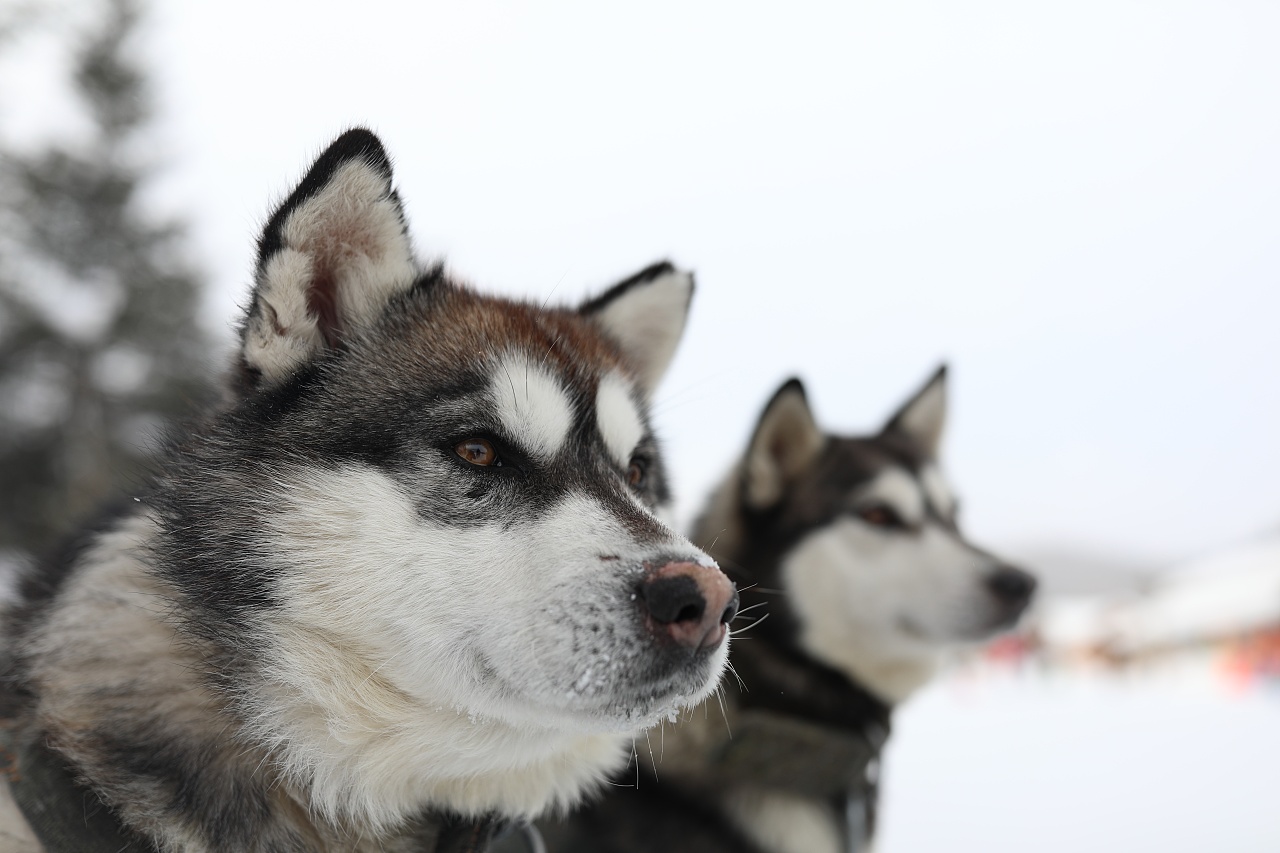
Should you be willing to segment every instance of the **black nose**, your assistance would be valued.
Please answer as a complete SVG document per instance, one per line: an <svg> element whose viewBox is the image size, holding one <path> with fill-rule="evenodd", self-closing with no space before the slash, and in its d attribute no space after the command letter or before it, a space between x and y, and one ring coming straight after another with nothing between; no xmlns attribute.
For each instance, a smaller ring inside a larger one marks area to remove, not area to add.
<svg viewBox="0 0 1280 853"><path fill-rule="evenodd" d="M715 567L681 561L668 564L651 573L639 586L639 602L652 621L656 630L682 645L695 649L719 644L727 632L727 624L735 617L738 606L738 595L735 586Z"/></svg>
<svg viewBox="0 0 1280 853"><path fill-rule="evenodd" d="M998 569L985 578L985 584L988 589L1001 604L1011 608L1025 607L1030 601L1037 584L1036 579L1031 574L1016 568L1006 566Z"/></svg>
<svg viewBox="0 0 1280 853"><path fill-rule="evenodd" d="M687 574L657 578L642 586L642 595L646 608L656 621L663 624L701 619L706 609L706 602L695 580Z"/></svg>

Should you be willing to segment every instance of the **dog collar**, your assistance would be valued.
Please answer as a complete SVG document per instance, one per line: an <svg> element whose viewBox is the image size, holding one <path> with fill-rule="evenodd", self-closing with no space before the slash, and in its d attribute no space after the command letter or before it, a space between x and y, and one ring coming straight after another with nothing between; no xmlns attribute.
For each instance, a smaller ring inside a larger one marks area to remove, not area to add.
<svg viewBox="0 0 1280 853"><path fill-rule="evenodd" d="M772 712L744 710L735 715L732 732L710 751L708 765L725 783L739 785L748 780L753 788L782 790L808 797L827 799L867 790L873 783L885 735L845 731Z"/></svg>
<svg viewBox="0 0 1280 853"><path fill-rule="evenodd" d="M758 790L780 791L828 802L844 819L844 851L861 851L875 830L880 757L890 732L890 706L841 674L797 652L764 642L741 643L733 649L732 665L745 686L738 696L726 697L725 724L718 735L702 740L701 759L697 762L701 785L713 790L728 790L746 785Z"/></svg>
<svg viewBox="0 0 1280 853"><path fill-rule="evenodd" d="M442 825L432 853L486 853L497 839L505 835L511 826L501 819L485 817L476 820L456 818L446 820Z"/></svg>
<svg viewBox="0 0 1280 853"><path fill-rule="evenodd" d="M760 642L736 644L730 661L745 687L736 700L742 708L771 712L811 723L826 729L863 736L880 747L889 734L891 709L888 704L841 673L816 661L799 651L777 645L761 638Z"/></svg>
<svg viewBox="0 0 1280 853"><path fill-rule="evenodd" d="M492 853L548 853L547 847L540 831L534 824L526 821L508 825L509 831L498 835L492 848Z"/></svg>
<svg viewBox="0 0 1280 853"><path fill-rule="evenodd" d="M725 720L718 719L716 704L663 737L677 744L668 759L677 775L696 779L708 790L722 790L749 785L754 788L782 790L810 797L829 798L867 789L890 730L890 710L887 704L841 674L801 654L762 642L736 644L731 655L732 666L743 686L741 692L726 691L721 705ZM661 745L647 759L657 775L662 772Z"/></svg>

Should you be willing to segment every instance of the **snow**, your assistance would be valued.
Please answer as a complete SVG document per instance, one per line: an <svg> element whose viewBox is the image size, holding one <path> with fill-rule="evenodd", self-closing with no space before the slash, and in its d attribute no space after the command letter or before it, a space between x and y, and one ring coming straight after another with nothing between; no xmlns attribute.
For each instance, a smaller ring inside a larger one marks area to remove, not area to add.
<svg viewBox="0 0 1280 853"><path fill-rule="evenodd" d="M1138 649L1168 646L1203 638L1219 638L1276 624L1280 619L1280 537L1273 537L1190 564L1167 577L1148 599L1128 609L1116 623L1118 648Z"/></svg>
<svg viewBox="0 0 1280 853"><path fill-rule="evenodd" d="M1166 571L1145 593L1124 589L1109 595L1052 597L1041 604L1035 616L1036 629L1046 645L1059 651L1103 646L1122 654L1168 650L1186 644L1227 639L1280 624L1280 536L1273 535Z"/></svg>
<svg viewBox="0 0 1280 853"><path fill-rule="evenodd" d="M939 851L998 853L1109 851L1168 853L1280 851L1280 691L1227 692L1205 667L1198 672L1134 677L1101 674L954 676L925 690L899 711L886 758L882 826L877 853L921 853Z"/></svg>

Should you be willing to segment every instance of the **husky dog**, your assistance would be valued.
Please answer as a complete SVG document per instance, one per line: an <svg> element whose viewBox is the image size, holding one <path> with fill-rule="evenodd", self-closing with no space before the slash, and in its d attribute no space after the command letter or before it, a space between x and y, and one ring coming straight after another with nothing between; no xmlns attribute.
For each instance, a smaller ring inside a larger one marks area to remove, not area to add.
<svg viewBox="0 0 1280 853"><path fill-rule="evenodd" d="M745 454L713 496L693 535L741 584L744 620L769 615L732 648L731 663L743 689L725 692L721 707L712 702L639 746L638 761L650 771L617 778L639 789L613 788L603 801L562 823L546 825L552 850L798 853L846 853L868 849L874 828L879 753L888 735L890 709L930 679L945 652L1012 626L1031 600L1034 578L965 541L957 526L956 503L936 463L946 410L945 368L941 370L873 436L852 438L826 434L817 426L799 380L786 382L766 406Z"/></svg>
<svg viewBox="0 0 1280 853"><path fill-rule="evenodd" d="M724 666L737 592L708 555L658 519L669 492L646 406L681 337L693 285L691 276L659 263L574 309L556 309L480 295L414 259L386 153L371 132L353 129L326 150L265 226L226 403L173 442L153 489L81 544L60 566L28 581L24 603L10 616L12 665L7 690L20 706L9 730L14 798L47 851L481 851L504 824L570 806L624 763L635 733L710 695ZM0 826L15 848L23 828Z"/></svg>

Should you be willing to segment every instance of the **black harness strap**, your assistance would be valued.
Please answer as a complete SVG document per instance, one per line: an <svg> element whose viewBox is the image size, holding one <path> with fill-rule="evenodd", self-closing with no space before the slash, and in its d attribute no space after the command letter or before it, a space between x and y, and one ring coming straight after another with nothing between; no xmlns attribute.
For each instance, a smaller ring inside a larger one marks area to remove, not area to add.
<svg viewBox="0 0 1280 853"><path fill-rule="evenodd" d="M734 719L733 730L708 757L709 767L717 778L732 784L750 783L754 787L781 790L812 798L826 799L867 787L867 771L878 759L884 741L871 739L861 734L812 723L772 712L743 710Z"/></svg>
<svg viewBox="0 0 1280 853"><path fill-rule="evenodd" d="M847 676L816 661L800 652L763 642L735 646L731 660L734 668L746 687L737 699L742 707L769 710L833 729L864 733L871 739L882 744L889 732L891 709L883 700L851 681Z"/></svg>
<svg viewBox="0 0 1280 853"><path fill-rule="evenodd" d="M495 818L484 818L477 820L454 818L445 821L440 830L433 853L484 853L489 850L493 841L505 828L505 823Z"/></svg>
<svg viewBox="0 0 1280 853"><path fill-rule="evenodd" d="M532 824L525 821L513 824L509 824L506 832L500 833L495 839L490 853L548 853L546 844L538 828Z"/></svg>
<svg viewBox="0 0 1280 853"><path fill-rule="evenodd" d="M784 791L829 802L841 819L845 838L844 849L850 853L864 849L876 826L880 756L890 732L890 706L840 673L800 653L763 642L742 644L734 648L733 667L747 688L733 700L732 729L706 753L706 781L718 786L749 784L754 787Z"/></svg>

